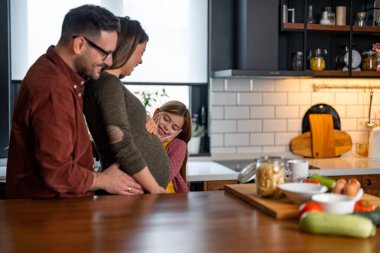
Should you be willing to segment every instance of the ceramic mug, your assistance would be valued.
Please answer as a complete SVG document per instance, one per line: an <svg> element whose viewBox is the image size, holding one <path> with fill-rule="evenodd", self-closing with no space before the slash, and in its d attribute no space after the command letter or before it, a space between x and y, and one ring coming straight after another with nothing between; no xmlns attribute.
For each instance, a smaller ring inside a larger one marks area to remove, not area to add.
<svg viewBox="0 0 380 253"><path fill-rule="evenodd" d="M307 178L308 176L309 165L308 161L304 160L289 160L288 163L288 172L289 180L292 181L300 181Z"/></svg>

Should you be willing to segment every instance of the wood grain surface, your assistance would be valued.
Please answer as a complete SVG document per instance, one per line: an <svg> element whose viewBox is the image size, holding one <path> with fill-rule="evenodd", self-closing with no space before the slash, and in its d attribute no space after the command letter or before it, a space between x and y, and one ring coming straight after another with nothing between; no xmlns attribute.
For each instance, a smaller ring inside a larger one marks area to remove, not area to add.
<svg viewBox="0 0 380 253"><path fill-rule="evenodd" d="M321 252L368 253L377 252L380 247L380 229L377 229L377 236L369 239L360 239L332 236L320 236L301 232L296 219L276 220L244 201L224 191L214 191L210 192L193 192L186 194L143 195L138 197L116 196L100 196L96 198L41 200L0 200L0 253L15 252L57 252L72 253L93 252L158 253L176 252L181 253L244 253L248 252L267 253Z"/></svg>

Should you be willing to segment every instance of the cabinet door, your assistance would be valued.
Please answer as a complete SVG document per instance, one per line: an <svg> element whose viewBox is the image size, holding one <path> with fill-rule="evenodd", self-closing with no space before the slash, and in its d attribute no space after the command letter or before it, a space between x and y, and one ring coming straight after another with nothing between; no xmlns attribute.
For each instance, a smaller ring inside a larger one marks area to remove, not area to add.
<svg viewBox="0 0 380 253"><path fill-rule="evenodd" d="M224 190L224 186L228 184L235 184L238 182L235 180L222 180L218 181L205 181L204 184L204 190L207 191L211 191Z"/></svg>
<svg viewBox="0 0 380 253"><path fill-rule="evenodd" d="M380 175L365 175L363 176L362 177L362 186L366 193L374 195L380 197Z"/></svg>

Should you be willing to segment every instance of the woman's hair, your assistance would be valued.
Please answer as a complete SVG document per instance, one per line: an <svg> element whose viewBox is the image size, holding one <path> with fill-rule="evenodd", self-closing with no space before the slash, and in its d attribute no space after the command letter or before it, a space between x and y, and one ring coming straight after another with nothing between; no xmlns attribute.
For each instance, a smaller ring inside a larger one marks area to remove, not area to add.
<svg viewBox="0 0 380 253"><path fill-rule="evenodd" d="M178 138L188 143L191 138L192 127L191 120L191 115L189 111L183 103L178 101L173 100L166 103L162 105L159 109L160 112L166 112L175 114L184 118L184 123L182 127L182 130L177 137Z"/></svg>
<svg viewBox="0 0 380 253"><path fill-rule="evenodd" d="M184 104L178 101L173 100L165 103L159 109L160 112L166 112L174 114L180 116L184 118L184 123L182 127L182 131L180 132L176 138L178 138L182 140L187 144L190 140L191 139L192 127L191 115L189 111ZM181 167L180 173L186 183L187 181L186 168L188 157L188 152L186 148L186 155Z"/></svg>
<svg viewBox="0 0 380 253"><path fill-rule="evenodd" d="M146 33L139 22L139 21L135 20L131 20L128 16L124 17L119 17L121 27L116 48L113 54L113 65L108 69L116 69L121 67L126 64L129 59L135 50L137 45L148 41L150 39Z"/></svg>
<svg viewBox="0 0 380 253"><path fill-rule="evenodd" d="M78 35L98 37L101 31L113 31L120 32L120 25L119 18L115 16L111 12L104 8L99 6L87 4L78 7L70 10L65 16L62 25L61 35L60 42L66 43L71 40L72 36Z"/></svg>

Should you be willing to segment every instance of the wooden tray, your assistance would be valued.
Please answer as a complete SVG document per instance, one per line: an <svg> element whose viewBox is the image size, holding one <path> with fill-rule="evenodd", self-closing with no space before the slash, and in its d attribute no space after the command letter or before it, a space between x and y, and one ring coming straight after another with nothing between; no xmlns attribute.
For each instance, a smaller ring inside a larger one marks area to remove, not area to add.
<svg viewBox="0 0 380 253"><path fill-rule="evenodd" d="M298 209L298 205L293 203L285 197L278 199L269 199L261 198L256 195L256 189L255 184L233 184L229 185L225 185L224 190L229 193L240 198L266 213L267 214L277 219L293 218L297 218ZM371 204L380 204L380 198L370 195L364 194L362 198L363 199L369 200Z"/></svg>

